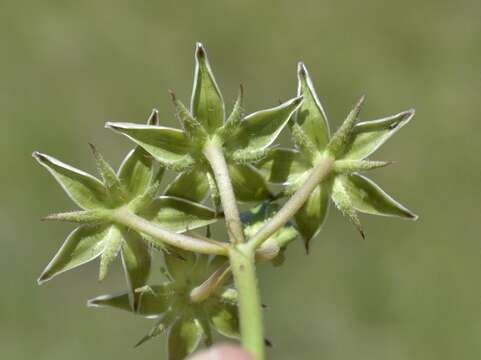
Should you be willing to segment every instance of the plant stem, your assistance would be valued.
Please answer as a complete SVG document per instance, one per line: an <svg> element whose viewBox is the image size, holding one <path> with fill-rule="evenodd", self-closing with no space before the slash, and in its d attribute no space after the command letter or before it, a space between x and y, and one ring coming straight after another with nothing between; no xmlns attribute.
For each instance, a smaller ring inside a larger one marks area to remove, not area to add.
<svg viewBox="0 0 481 360"><path fill-rule="evenodd" d="M222 148L213 141L204 148L204 154L210 165L214 173L225 217L225 221L231 242L235 244L244 242L244 236L238 208L226 161L223 154Z"/></svg>
<svg viewBox="0 0 481 360"><path fill-rule="evenodd" d="M163 229L157 225L150 222L132 212L126 208L120 208L113 213L113 220L134 230L143 233L161 241L163 243L185 250L204 254L228 256L228 250L226 245L214 240L206 241L183 234L173 232Z"/></svg>
<svg viewBox="0 0 481 360"><path fill-rule="evenodd" d="M252 250L256 249L273 234L290 220L302 206L306 202L308 198L318 185L330 174L333 164L333 160L328 157L320 157L315 167L311 171L310 175L304 183L274 216L254 235L248 243Z"/></svg>
<svg viewBox="0 0 481 360"><path fill-rule="evenodd" d="M260 298L257 283L254 254L245 243L232 247L229 251L229 256L235 284L238 291L238 300L240 324L241 336L241 341L245 350L255 357L256 360L261 360L265 359L264 339L262 313Z"/></svg>

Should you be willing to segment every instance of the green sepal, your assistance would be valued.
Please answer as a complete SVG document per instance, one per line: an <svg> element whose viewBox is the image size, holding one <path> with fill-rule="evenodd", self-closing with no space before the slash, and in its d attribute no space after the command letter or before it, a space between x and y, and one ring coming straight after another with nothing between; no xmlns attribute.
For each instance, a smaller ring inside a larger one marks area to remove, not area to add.
<svg viewBox="0 0 481 360"><path fill-rule="evenodd" d="M190 148L190 144L184 132L180 130L166 127L145 125L129 123L116 123L108 122L105 126L125 135L147 151L158 161L165 167L174 171L183 171L191 168L194 164L194 160L189 153Z"/></svg>
<svg viewBox="0 0 481 360"><path fill-rule="evenodd" d="M67 194L77 205L83 209L90 210L88 209L108 208L110 205L107 191L103 184L97 179L91 175L64 163L52 157L35 151L32 156L51 173Z"/></svg>
<svg viewBox="0 0 481 360"><path fill-rule="evenodd" d="M329 143L327 147L328 152L336 158L345 152L351 140L352 133L362 106L366 97L362 96L359 100L355 106L350 112L345 120L333 136Z"/></svg>
<svg viewBox="0 0 481 360"><path fill-rule="evenodd" d="M110 210L83 210L81 211L74 211L70 212L60 213L51 214L42 218L42 221L60 221L71 222L81 224L87 224L98 223L103 221L109 218Z"/></svg>
<svg viewBox="0 0 481 360"><path fill-rule="evenodd" d="M418 216L408 209L399 203L386 193L376 184L371 180L358 174L353 174L350 176L340 176L338 181L342 182L344 188L349 197L354 208L358 211L369 214L387 216L394 216L412 220L416 220Z"/></svg>
<svg viewBox="0 0 481 360"><path fill-rule="evenodd" d="M279 184L285 184L292 183L296 177L297 178L308 171L312 168L312 164L303 154L296 150L290 149L278 148L269 153L266 158L257 163L256 167L262 172L269 182Z"/></svg>
<svg viewBox="0 0 481 360"><path fill-rule="evenodd" d="M139 146L130 151L123 161L118 172L118 176L128 195L128 201L143 194L148 186L150 185L153 178L154 173L152 156Z"/></svg>
<svg viewBox="0 0 481 360"><path fill-rule="evenodd" d="M167 230L177 232L183 232L212 224L217 221L217 219L215 211L205 206L184 199L167 196L160 196L153 201L148 208L143 211L139 215Z"/></svg>
<svg viewBox="0 0 481 360"><path fill-rule="evenodd" d="M206 131L203 127L201 123L191 115L189 111L180 100L178 100L172 91L171 94L172 100L176 109L176 116L178 119L185 132L200 149L207 139L208 135Z"/></svg>
<svg viewBox="0 0 481 360"><path fill-rule="evenodd" d="M122 245L123 239L122 234L120 230L115 224L109 227L109 231L103 241L104 248L100 257L99 281L102 281L106 277L108 270L109 266L119 253Z"/></svg>
<svg viewBox="0 0 481 360"><path fill-rule="evenodd" d="M133 310L138 310L139 294L135 293L135 289L139 288L145 285L150 273L151 265L151 256L149 244L138 234L123 228L122 234L123 233L124 242L122 243L121 254L122 264L128 288L129 301Z"/></svg>
<svg viewBox="0 0 481 360"><path fill-rule="evenodd" d="M60 249L42 273L38 280L39 285L62 273L86 263L100 256L104 249L104 239L108 236L111 226L101 225L92 226L88 225L82 225L74 230L67 238Z"/></svg>
<svg viewBox="0 0 481 360"><path fill-rule="evenodd" d="M177 197L196 202L200 202L204 200L208 193L209 189L209 185L206 173L195 166L191 171L187 171L180 174L170 183L165 191L164 195Z"/></svg>
<svg viewBox="0 0 481 360"><path fill-rule="evenodd" d="M103 295L92 299L87 302L87 306L92 307L110 307L130 312L134 312L147 317L156 317L166 312L172 304L172 289L167 285L158 285L160 286L145 287L140 289L139 305L137 310L132 309L128 292L124 292L111 295Z"/></svg>
<svg viewBox="0 0 481 360"><path fill-rule="evenodd" d="M304 64L301 61L298 65L297 73L298 77L298 95L303 97L304 101L296 113L295 118L296 123L300 126L305 134L309 137L310 141L319 152L323 151L329 142L329 126L327 116L317 95L307 70Z"/></svg>
<svg viewBox="0 0 481 360"><path fill-rule="evenodd" d="M227 140L225 145L227 152L233 153L234 151L242 149L248 149L254 151L265 149L274 142L289 120L291 116L298 107L302 101L302 97L297 97L286 102L274 108L259 111L249 115L239 124L238 129L231 138Z"/></svg>
<svg viewBox="0 0 481 360"><path fill-rule="evenodd" d="M273 197L272 193L268 189L266 181L260 172L251 165L229 164L228 167L236 198L239 202L256 202L265 200Z"/></svg>
<svg viewBox="0 0 481 360"><path fill-rule="evenodd" d="M352 139L345 150L342 158L349 159L362 159L367 157L375 151L387 140L410 121L415 116L415 110L411 109L382 119L370 121L361 122L356 125L353 130Z"/></svg>
<svg viewBox="0 0 481 360"><path fill-rule="evenodd" d="M334 181L331 197L334 203L344 216L348 217L351 221L356 227L360 233L364 240L365 236L362 226L358 217L354 206L345 185L345 181L342 181L342 176L337 176Z"/></svg>
<svg viewBox="0 0 481 360"><path fill-rule="evenodd" d="M217 332L226 337L234 339L240 339L239 323L238 310L237 305L233 304L230 302L225 301L222 303L218 302L214 302L208 307L208 311L212 325Z"/></svg>
<svg viewBox="0 0 481 360"><path fill-rule="evenodd" d="M179 249L175 249L171 254L164 253L164 260L165 266L169 274L174 281L173 282L174 286L184 286L185 279L191 275L194 266L196 262L196 255L193 253L185 251Z"/></svg>
<svg viewBox="0 0 481 360"><path fill-rule="evenodd" d="M311 240L318 235L324 223L328 213L329 205L330 182L324 182L315 189L304 204L295 215L295 220L297 228L303 239L306 252L308 254Z"/></svg>
<svg viewBox="0 0 481 360"><path fill-rule="evenodd" d="M134 347L138 347L148 341L166 332L170 326L171 326L173 321L175 320L175 316L173 312L169 311L162 317L162 318L158 320L155 326L143 337L136 343Z"/></svg>
<svg viewBox="0 0 481 360"><path fill-rule="evenodd" d="M317 148L315 144L313 143L311 139L300 125L294 122L291 127L291 134L292 140L296 147L305 157L313 162L320 153Z"/></svg>
<svg viewBox="0 0 481 360"><path fill-rule="evenodd" d="M174 323L169 332L168 339L168 360L183 360L193 352L196 350L202 338L202 329L198 321L193 318L183 318L181 317Z"/></svg>
<svg viewBox="0 0 481 360"><path fill-rule="evenodd" d="M253 149L248 148L244 149L236 150L231 156L232 160L238 164L255 164L260 161L266 158L274 149L269 148L257 149Z"/></svg>
<svg viewBox="0 0 481 360"><path fill-rule="evenodd" d="M380 161L358 160L345 160L335 160L333 167L333 171L339 174L350 174L356 172L361 172L370 170L384 167L392 164L392 162L386 161Z"/></svg>
<svg viewBox="0 0 481 360"><path fill-rule="evenodd" d="M194 117L205 129L208 133L212 134L223 125L225 113L223 98L216 82L209 63L206 52L201 43L197 43L195 53L195 67L194 82L191 101L191 112Z"/></svg>
<svg viewBox="0 0 481 360"><path fill-rule="evenodd" d="M89 143L90 147L94 157L98 171L109 194L118 201L125 198L125 194L123 190L119 179L116 173L109 163L107 162L93 144Z"/></svg>
<svg viewBox="0 0 481 360"><path fill-rule="evenodd" d="M234 135L244 117L243 98L243 87L241 84L237 99L235 103L232 111L224 125L219 129L217 130L216 135L220 138L222 143L224 143Z"/></svg>

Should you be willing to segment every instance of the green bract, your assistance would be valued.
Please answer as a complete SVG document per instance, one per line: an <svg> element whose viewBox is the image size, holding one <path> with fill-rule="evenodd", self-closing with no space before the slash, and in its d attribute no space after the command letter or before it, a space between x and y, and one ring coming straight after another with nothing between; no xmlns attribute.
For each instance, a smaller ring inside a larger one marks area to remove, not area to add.
<svg viewBox="0 0 481 360"><path fill-rule="evenodd" d="M245 117L242 105L243 94L242 87L231 114L225 119L225 108L223 99L210 67L205 50L201 44L197 44L195 55L196 64L190 111L172 94L173 101L177 111L176 116L184 129L180 130L161 126L142 125L130 123L107 123L106 126L124 134L146 150L165 167L181 173L167 189L166 195L179 196L194 201L201 201L207 196L209 188L214 201L218 205L218 195L212 172L203 152L206 146L213 143L222 147L227 159L232 182L237 200L245 202L254 201L262 201L272 197L263 177L251 164L260 160L267 155L269 147L275 140L301 102L301 97L297 97L271 109L256 112Z"/></svg>
<svg viewBox="0 0 481 360"><path fill-rule="evenodd" d="M112 307L132 312L145 317L157 319L157 323L146 336L141 339L138 345L158 335L168 332L168 360L182 360L195 350L203 339L206 346L212 343L212 328L222 335L231 338L239 338L239 323L237 309L237 292L225 283L226 259L221 257L210 258L205 255L196 255L186 252L180 252L176 254L164 254L166 269L163 274L168 278L166 282L158 286L146 286L136 290L140 294L138 309L133 311L129 305L128 294L124 293L113 295L100 296L88 302L89 306L104 307ZM223 281L223 285L218 287L205 298L196 298L195 294L213 285L215 281Z"/></svg>
<svg viewBox="0 0 481 360"><path fill-rule="evenodd" d="M99 280L106 276L108 268L113 259L120 253L129 288L130 300L134 306L133 289L144 285L150 270L150 253L148 240L155 245L162 247L155 239L128 229L114 220L112 215L119 208L126 207L132 212L140 215L165 229L177 232L181 232L210 224L217 220L214 211L202 205L183 199L167 196L157 196L163 172L162 168L155 170L152 157L140 147L136 147L126 156L118 172L114 171L92 145L98 169L102 177L102 181L82 171L63 163L52 157L36 152L32 156L51 173L68 195L82 210L50 215L45 219L69 221L81 224L69 235L59 251L40 276L39 283L47 281L59 274L100 257L100 265ZM157 112L153 111L148 123L156 123Z"/></svg>
<svg viewBox="0 0 481 360"><path fill-rule="evenodd" d="M390 197L373 182L359 173L368 170L388 165L389 162L364 160L370 155L399 129L409 122L414 115L414 110L409 110L380 120L357 122L359 112L364 99L362 98L335 134L331 138L326 114L316 93L304 64L298 63L298 96L302 96L304 101L297 111L290 126L295 149L276 149L256 165L267 176L269 181L285 185L284 195L290 195L300 188L321 157L334 160L332 174L316 188L295 216L295 221L308 249L310 240L318 234L327 215L330 198L344 215L348 216L365 237L357 215L357 211L371 214L402 217L409 219L417 219L416 215Z"/></svg>

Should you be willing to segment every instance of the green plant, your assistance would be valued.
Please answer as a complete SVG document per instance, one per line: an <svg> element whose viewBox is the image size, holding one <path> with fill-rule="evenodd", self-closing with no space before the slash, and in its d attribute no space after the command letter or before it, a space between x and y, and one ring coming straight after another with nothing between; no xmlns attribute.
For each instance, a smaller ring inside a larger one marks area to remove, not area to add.
<svg viewBox="0 0 481 360"><path fill-rule="evenodd" d="M130 138L136 144L116 173L93 146L91 146L102 181L44 154L34 153L34 157L53 175L70 197L83 210L51 215L45 219L70 221L79 224L39 278L39 284L63 272L100 257L100 279L104 279L110 262L120 253L127 283L127 291L122 294L102 296L89 301L89 306L110 306L157 319L156 325L140 343L168 330L169 359L182 359L195 350L203 338L206 345L212 344L212 328L230 338L240 338L243 346L258 359L264 359L264 339L261 306L255 270L256 262L265 261L281 264L286 246L299 235L308 251L310 242L319 232L327 214L330 199L364 236L357 212L417 219L415 215L386 194L375 183L358 173L388 165L388 162L365 160L384 142L413 117L415 111L409 110L380 120L357 122L364 98L359 101L338 130L331 137L327 118L304 65L300 63L297 71L299 84L297 96L281 105L244 116L242 86L230 116L225 119L224 102L211 70L204 48L199 43L195 49L196 69L190 110L170 92L182 130L160 126L157 111L153 112L146 125L129 123L106 123L107 127ZM149 287L146 282L151 269L151 257L155 252L163 255L165 284ZM210 234L209 225L223 220L229 241L215 240ZM293 148L272 147L278 136L287 125L290 129ZM164 170L180 173L159 196ZM238 202L255 203L250 211L239 212ZM282 184L282 190L274 195L267 182ZM195 229L207 227L207 235L201 235ZM204 205L209 198L213 208Z"/></svg>

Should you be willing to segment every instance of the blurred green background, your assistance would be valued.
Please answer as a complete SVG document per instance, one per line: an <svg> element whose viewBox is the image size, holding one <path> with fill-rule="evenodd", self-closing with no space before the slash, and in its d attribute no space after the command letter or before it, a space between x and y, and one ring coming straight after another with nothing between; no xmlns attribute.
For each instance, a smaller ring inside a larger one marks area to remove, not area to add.
<svg viewBox="0 0 481 360"><path fill-rule="evenodd" d="M0 358L5 359L163 359L164 340L154 341L136 350L132 346L152 324L147 320L111 310L90 310L84 305L88 298L123 288L123 278L119 266L102 285L96 281L97 264L90 264L64 275L39 288L35 280L72 228L69 224L40 223L41 216L74 207L54 181L30 156L33 150L43 151L90 172L95 168L86 142L93 142L116 166L131 145L126 139L102 128L106 120L143 122L153 107L158 107L163 123L174 124L167 88L172 88L187 102L192 84L194 43L201 40L205 44L229 109L241 81L246 87L246 107L250 111L271 106L296 94L296 62L304 60L335 129L360 94L368 94L363 119L381 117L415 106L417 116L376 154L375 159L398 161L395 165L372 174L386 190L420 215L419 222L362 216L368 239L362 242L355 229L333 209L321 236L313 242L311 254L306 257L299 241L287 250L288 260L280 270L264 264L259 270L263 301L270 306L266 313L267 334L275 346L269 352L270 359L357 359L381 360L481 359L481 225L481 157L481 26L479 1L231 1L7 1L0 2L0 151L0 224L1 232L0 269Z"/></svg>

